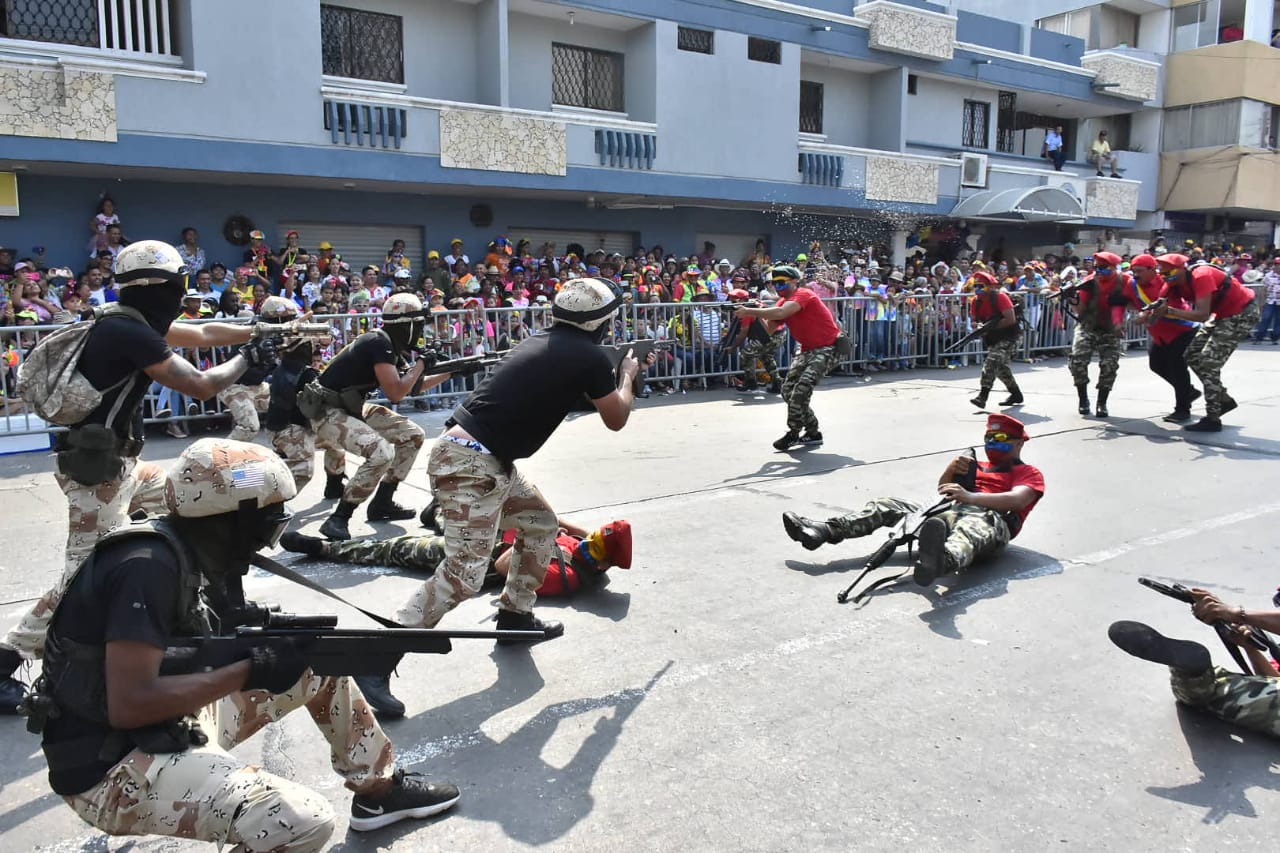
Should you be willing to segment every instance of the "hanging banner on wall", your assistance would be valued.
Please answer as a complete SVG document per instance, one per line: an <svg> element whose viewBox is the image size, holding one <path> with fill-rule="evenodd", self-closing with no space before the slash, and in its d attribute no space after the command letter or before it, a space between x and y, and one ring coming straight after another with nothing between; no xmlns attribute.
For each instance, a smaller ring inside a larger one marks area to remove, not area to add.
<svg viewBox="0 0 1280 853"><path fill-rule="evenodd" d="M15 217L19 216L19 199L16 173L10 172L0 172L0 216Z"/></svg>

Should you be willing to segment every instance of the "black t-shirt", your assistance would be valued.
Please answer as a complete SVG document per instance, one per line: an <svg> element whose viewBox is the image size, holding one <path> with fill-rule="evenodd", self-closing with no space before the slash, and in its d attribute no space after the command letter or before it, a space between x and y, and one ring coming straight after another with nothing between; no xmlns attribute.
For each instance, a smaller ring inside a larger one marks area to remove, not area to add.
<svg viewBox="0 0 1280 853"><path fill-rule="evenodd" d="M517 345L490 376L456 409L453 416L459 425L500 459L508 462L532 456L546 441L569 413L575 409L584 393L592 400L601 399L617 388L611 359L588 333L570 326L556 325L547 334L534 336Z"/></svg>
<svg viewBox="0 0 1280 853"><path fill-rule="evenodd" d="M142 371L167 359L173 353L163 337L150 326L129 317L108 315L99 321L91 331L77 366L82 375L100 392L110 388L136 372L137 377L119 409L113 425L114 430L121 438L142 437L142 400L152 382ZM104 395L102 403L82 423L105 424L120 395L126 388L122 387Z"/></svg>
<svg viewBox="0 0 1280 853"><path fill-rule="evenodd" d="M336 355L320 376L320 385L331 390L340 391L353 387L371 389L379 385L375 372L376 365L384 363L396 365L396 355L389 336L383 330L374 330L363 334Z"/></svg>
<svg viewBox="0 0 1280 853"><path fill-rule="evenodd" d="M112 641L137 641L163 650L178 623L180 603L180 571L177 557L168 544L158 537L134 537L106 545L97 551L92 563L81 569L67 590L50 626L61 636L89 645L101 647ZM65 762L51 762L49 777L51 789L63 796L83 792L101 780L110 768L134 747L128 741L121 746L117 754L99 755L99 748L86 749L83 762L68 767ZM90 737L89 744L105 738L111 730L107 724L84 718L64 708L60 716L48 720L43 735L43 744L52 745Z"/></svg>

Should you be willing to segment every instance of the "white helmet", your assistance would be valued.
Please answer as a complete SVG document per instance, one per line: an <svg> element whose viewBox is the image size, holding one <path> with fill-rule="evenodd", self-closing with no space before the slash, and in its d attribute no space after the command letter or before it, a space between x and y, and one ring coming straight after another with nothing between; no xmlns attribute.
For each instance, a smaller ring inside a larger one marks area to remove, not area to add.
<svg viewBox="0 0 1280 853"><path fill-rule="evenodd" d="M612 282L599 278L580 278L567 281L555 295L552 310L553 322L566 324L588 331L595 331L607 324L624 300Z"/></svg>
<svg viewBox="0 0 1280 853"><path fill-rule="evenodd" d="M239 511L242 500L255 500L255 508L260 509L289 500L296 495L295 482L286 464L273 452L261 445L220 438L205 438L190 444L176 460L168 474L165 487L166 506L172 514L185 518L199 518Z"/></svg>
<svg viewBox="0 0 1280 853"><path fill-rule="evenodd" d="M409 323L422 320L423 304L420 298L412 293L403 292L394 294L386 299L382 308L382 320L384 325Z"/></svg>
<svg viewBox="0 0 1280 853"><path fill-rule="evenodd" d="M297 318L299 311L297 304L291 299L279 295L271 296L264 300L259 312L260 317L265 320L280 322L289 321Z"/></svg>
<svg viewBox="0 0 1280 853"><path fill-rule="evenodd" d="M132 243L120 251L115 260L114 270L115 280L121 289L135 285L161 284L184 280L189 272L177 250L171 245L155 239Z"/></svg>

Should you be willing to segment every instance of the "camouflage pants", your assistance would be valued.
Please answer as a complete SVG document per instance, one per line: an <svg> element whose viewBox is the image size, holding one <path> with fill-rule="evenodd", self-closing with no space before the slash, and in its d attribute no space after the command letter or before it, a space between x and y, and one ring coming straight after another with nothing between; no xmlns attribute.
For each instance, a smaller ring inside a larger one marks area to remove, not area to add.
<svg viewBox="0 0 1280 853"><path fill-rule="evenodd" d="M320 851L334 830L334 815L330 802L307 788L248 764L225 752L295 709L305 706L331 747L331 764L352 790L359 791L384 784L394 770L395 752L359 690L349 678L307 676L286 693L274 695L261 691L234 693L201 710L201 723L211 740L210 745L174 754L154 755L135 750L112 768L101 782L84 793L64 798L82 819L110 835L160 835L236 845L238 851Z"/></svg>
<svg viewBox="0 0 1280 853"><path fill-rule="evenodd" d="M1018 392L1018 385L1009 365L1016 353L1019 338L991 343L987 348L980 379L980 390L984 393L990 392L997 378L1012 393Z"/></svg>
<svg viewBox="0 0 1280 853"><path fill-rule="evenodd" d="M1087 329L1082 325L1077 325L1074 331L1071 350L1068 360L1068 365L1075 386L1088 385L1089 381L1088 368L1094 354L1098 354L1100 366L1097 385L1097 391L1109 391L1114 385L1123 348L1122 329L1104 330Z"/></svg>
<svg viewBox="0 0 1280 853"><path fill-rule="evenodd" d="M135 458L125 458L122 478L88 487L57 472L54 477L69 502L69 530L62 576L54 587L46 592L7 635L4 642L28 658L41 657L46 632L53 612L70 582L102 536L128 523L129 514L140 509L152 515L164 511L165 469L154 463L143 462Z"/></svg>
<svg viewBox="0 0 1280 853"><path fill-rule="evenodd" d="M819 432L819 423L809 404L815 387L836 363L835 346L828 346L802 352L793 359L782 387L782 394L787 406L787 426L789 431L799 433L802 429L812 433Z"/></svg>
<svg viewBox="0 0 1280 853"><path fill-rule="evenodd" d="M439 503L445 555L442 567L415 592L397 614L397 622L413 627L434 627L447 612L480 590L498 531L514 527L518 530L512 553L512 561L499 604L500 608L530 613L554 550L559 520L541 493L514 467L509 468L489 454L441 439L433 445L428 467L434 499Z"/></svg>
<svg viewBox="0 0 1280 853"><path fill-rule="evenodd" d="M776 380L778 373L776 354L778 347L778 341L772 336L767 343L749 338L741 345L742 366L749 382L754 383L759 382L759 372L756 367L757 360L762 363L763 371Z"/></svg>
<svg viewBox="0 0 1280 853"><path fill-rule="evenodd" d="M1193 677L1171 669L1171 686L1176 699L1186 705L1201 708L1230 723L1280 738L1280 679L1260 676L1247 676L1231 672L1216 666L1211 671Z"/></svg>
<svg viewBox="0 0 1280 853"><path fill-rule="evenodd" d="M272 447L285 462L294 478L297 489L300 493L313 477L316 448L316 434L310 430L294 423L284 429L270 433ZM341 449L324 448L324 468L326 475L336 475L345 473L345 454Z"/></svg>
<svg viewBox="0 0 1280 853"><path fill-rule="evenodd" d="M313 421L317 445L326 449L345 450L363 457L364 461L349 480L344 491L343 500L352 503L359 503L371 495L383 479L392 484L402 482L408 475L425 438L423 430L407 418L383 406L366 403L361 420L338 408L329 409L323 416Z"/></svg>
<svg viewBox="0 0 1280 853"><path fill-rule="evenodd" d="M1240 342L1249 337L1253 329L1261 319L1256 297L1240 314L1224 319L1212 318L1199 327L1186 351L1186 363L1201 381L1204 387L1206 415L1216 418L1221 416L1224 404L1229 397L1221 379L1221 372L1225 364Z"/></svg>
<svg viewBox="0 0 1280 853"><path fill-rule="evenodd" d="M980 559L994 554L1007 545L1011 538L1009 528L1001 515L992 510L967 504L959 504L932 517L941 519L947 524L948 532L945 544L949 571L961 571ZM920 510L916 504L893 498L882 498L869 501L860 512L830 519L826 522L833 531L846 538L865 536L880 528L894 526L911 513Z"/></svg>
<svg viewBox="0 0 1280 853"><path fill-rule="evenodd" d="M327 541L323 543L323 556L333 561L366 565L378 565L402 568L426 574L433 573L444 559L446 554L444 536L431 536L404 535L387 539L355 539L344 541Z"/></svg>
<svg viewBox="0 0 1280 853"><path fill-rule="evenodd" d="M260 426L258 414L266 412L270 398L269 386L265 382L254 386L239 384L234 384L217 393L217 398L228 411L232 419L233 427L228 437L231 440L253 442L257 437Z"/></svg>

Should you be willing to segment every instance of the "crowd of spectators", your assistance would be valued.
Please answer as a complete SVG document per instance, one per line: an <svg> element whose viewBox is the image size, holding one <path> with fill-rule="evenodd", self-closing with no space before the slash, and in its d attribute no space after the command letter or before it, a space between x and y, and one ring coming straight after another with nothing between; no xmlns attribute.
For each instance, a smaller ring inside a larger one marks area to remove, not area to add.
<svg viewBox="0 0 1280 853"><path fill-rule="evenodd" d="M954 368L959 362L945 348L972 329L963 295L972 288L972 273L984 269L994 273L1022 305L1031 350L1043 353L1068 347L1070 320L1054 293L1092 273L1091 254L1067 244L1061 252L1027 259L963 250L944 259L919 251L904 265L888 264L886 249L848 250L817 241L793 257L773 258L763 239L743 258L721 257L711 242L687 254L638 246L629 256L572 244L563 247L498 236L477 247L459 238L428 252L424 260L408 256L403 240L395 240L377 263L353 264L343 257L342 247L321 238L311 250L296 231L285 233L283 245L272 249L261 231L251 231L247 248L229 264L206 253L196 228L182 228L175 243L192 274L183 319L252 317L269 294L294 299L301 311L333 324L333 344L319 355L324 360L357 335L377 326L381 306L392 293L411 290L440 315L426 325L425 338L453 356L469 356L504 351L550 324L549 303L562 281L594 275L615 281L632 307L621 313L610 337L618 342L652 337L672 343L650 376L655 391L668 394L690 386L684 379L739 370L734 315L715 306L731 297L775 301L768 274L774 263L792 264L802 271L806 286L831 303L856 348L851 362L868 372L910 369L922 365ZM27 258L0 246L0 326L27 326L74 322L117 297L112 272L115 256L129 242L121 216L111 198L104 197L90 222L86 261L66 266L49 265L40 246ZM1152 252L1177 251L1230 268L1244 283L1265 286L1265 318L1255 337L1280 338L1280 261L1272 249L1251 253L1238 244L1167 246L1159 238L1149 247ZM11 374L35 338L18 331L5 343L6 391L13 387ZM202 411L197 404L171 397L154 401L152 414ZM195 363L217 360L218 353L190 353ZM440 390L446 395L467 390L450 384ZM732 378L713 377L712 381L734 383Z"/></svg>

